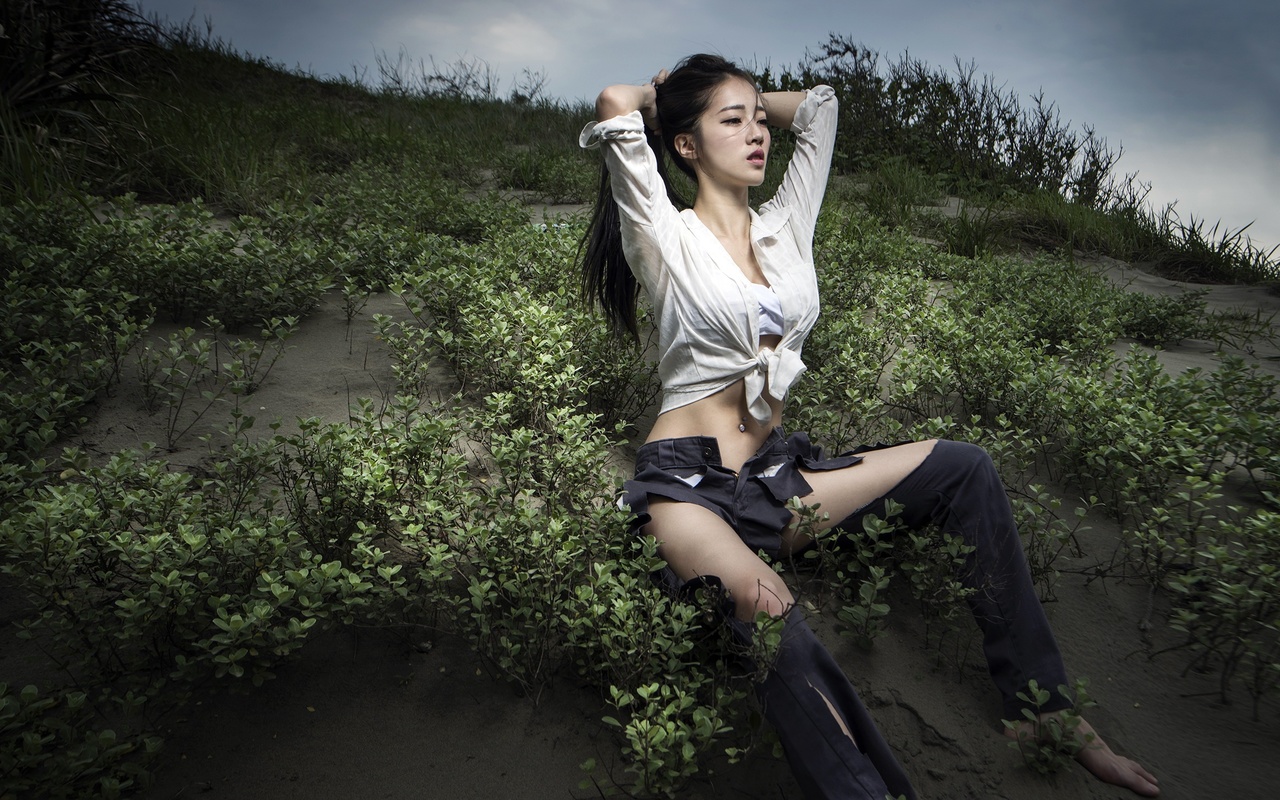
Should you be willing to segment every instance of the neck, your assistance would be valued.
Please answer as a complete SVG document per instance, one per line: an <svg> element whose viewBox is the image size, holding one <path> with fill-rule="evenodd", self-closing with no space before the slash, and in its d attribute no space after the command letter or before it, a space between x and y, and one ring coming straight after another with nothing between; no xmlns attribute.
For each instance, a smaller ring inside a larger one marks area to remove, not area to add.
<svg viewBox="0 0 1280 800"><path fill-rule="evenodd" d="M693 207L695 213L703 224L720 238L744 236L749 236L751 222L747 197L747 188L724 189L724 187L700 186Z"/></svg>

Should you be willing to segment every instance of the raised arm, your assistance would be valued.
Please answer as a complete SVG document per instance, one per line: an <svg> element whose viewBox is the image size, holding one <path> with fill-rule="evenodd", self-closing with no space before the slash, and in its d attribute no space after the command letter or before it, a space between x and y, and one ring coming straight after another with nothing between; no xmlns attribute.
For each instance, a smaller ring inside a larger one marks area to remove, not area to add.
<svg viewBox="0 0 1280 800"><path fill-rule="evenodd" d="M599 93L595 106L597 120L584 128L579 138L580 145L588 148L601 147L609 176L610 195L617 206L621 237L630 269L643 285L651 290L669 255L665 250L669 245L679 212L672 203L644 128L657 129L655 83L641 85L612 84ZM667 77L665 69L654 78L660 84Z"/></svg>
<svg viewBox="0 0 1280 800"><path fill-rule="evenodd" d="M656 98L655 84L663 82L667 76L667 69L661 69L651 82L641 85L618 84L606 87L599 95L596 102L596 119L601 121L624 115L639 110L647 126L657 131Z"/></svg>
<svg viewBox="0 0 1280 800"><path fill-rule="evenodd" d="M806 92L764 93L763 100L770 127L788 128L797 134L796 145L786 172L775 196L759 208L762 214L773 207L787 207L791 209L793 223L801 226L802 252L806 252L823 198L835 142L837 115L837 101L831 87L819 85Z"/></svg>
<svg viewBox="0 0 1280 800"><path fill-rule="evenodd" d="M773 127L786 130L791 128L797 110L799 106L807 96L807 92L770 92L761 94L761 99L765 108L768 124Z"/></svg>
<svg viewBox="0 0 1280 800"><path fill-rule="evenodd" d="M597 120L605 120L620 116L639 110L646 118L652 115L656 96L653 84L636 85L619 84L605 87L596 99L595 112Z"/></svg>

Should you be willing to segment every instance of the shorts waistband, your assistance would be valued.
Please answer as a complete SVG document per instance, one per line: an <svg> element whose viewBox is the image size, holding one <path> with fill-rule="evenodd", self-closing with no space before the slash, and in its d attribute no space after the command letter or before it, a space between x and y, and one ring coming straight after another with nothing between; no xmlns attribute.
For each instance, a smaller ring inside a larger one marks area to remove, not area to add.
<svg viewBox="0 0 1280 800"><path fill-rule="evenodd" d="M709 436L691 436L657 440L643 444L637 452L635 468L637 473L646 466L654 466L661 469L665 469L703 465L716 466L722 465L718 438ZM747 468L752 462L765 456L787 455L788 451L787 438L781 427L773 429L755 453L744 465L744 471L749 472Z"/></svg>

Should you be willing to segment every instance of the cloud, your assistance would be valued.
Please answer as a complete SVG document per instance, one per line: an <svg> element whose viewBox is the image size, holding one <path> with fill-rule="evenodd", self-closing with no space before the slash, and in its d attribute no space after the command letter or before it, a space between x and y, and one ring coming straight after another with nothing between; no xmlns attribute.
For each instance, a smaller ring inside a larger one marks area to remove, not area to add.
<svg viewBox="0 0 1280 800"><path fill-rule="evenodd" d="M1220 220L1224 229L1234 230L1253 222L1245 234L1258 243L1269 247L1280 243L1280 220L1275 217L1274 210L1280 207L1280 160L1272 156L1273 144L1263 130L1222 124L1189 137L1168 140L1153 130L1151 138L1125 156L1130 168L1137 168L1143 176L1160 175L1148 198L1157 209L1176 201L1175 209L1185 223L1193 216L1198 220L1207 220L1209 227Z"/></svg>
<svg viewBox="0 0 1280 800"><path fill-rule="evenodd" d="M1234 0L1210 4L1185 0L1114 2L1107 0L1082 0L1082 16L1091 21L1088 28L1093 35L1085 40L1090 46L1129 56L1118 61L1127 73L1119 76L1154 94L1154 101L1204 119L1245 113L1271 124L1273 130L1280 129L1280 68L1275 57L1274 32L1280 28L1280 4Z"/></svg>
<svg viewBox="0 0 1280 800"><path fill-rule="evenodd" d="M484 31L485 39L493 44L495 50L503 54L504 59L527 65L537 65L554 59L563 51L564 43L543 24L521 11L514 11L489 21Z"/></svg>

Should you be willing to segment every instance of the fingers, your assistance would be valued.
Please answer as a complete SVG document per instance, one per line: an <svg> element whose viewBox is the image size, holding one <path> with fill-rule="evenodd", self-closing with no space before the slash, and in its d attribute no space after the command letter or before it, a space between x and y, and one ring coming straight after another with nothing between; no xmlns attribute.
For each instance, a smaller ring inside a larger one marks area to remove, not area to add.
<svg viewBox="0 0 1280 800"><path fill-rule="evenodd" d="M1125 788L1145 797L1157 797L1160 793L1158 779L1138 763L1128 758L1115 754L1102 740L1096 739L1077 754L1076 758L1086 770L1103 782Z"/></svg>
<svg viewBox="0 0 1280 800"><path fill-rule="evenodd" d="M1135 761L1129 760L1133 772L1140 778L1146 782L1145 787L1139 782L1134 790L1141 794L1149 796L1156 796L1159 792L1159 779Z"/></svg>
<svg viewBox="0 0 1280 800"><path fill-rule="evenodd" d="M646 125L656 134L661 134L661 126L657 115L656 102L656 87L665 81L668 76L668 72L665 68L660 70L646 86L654 88L650 94L650 98L646 105L642 110Z"/></svg>

